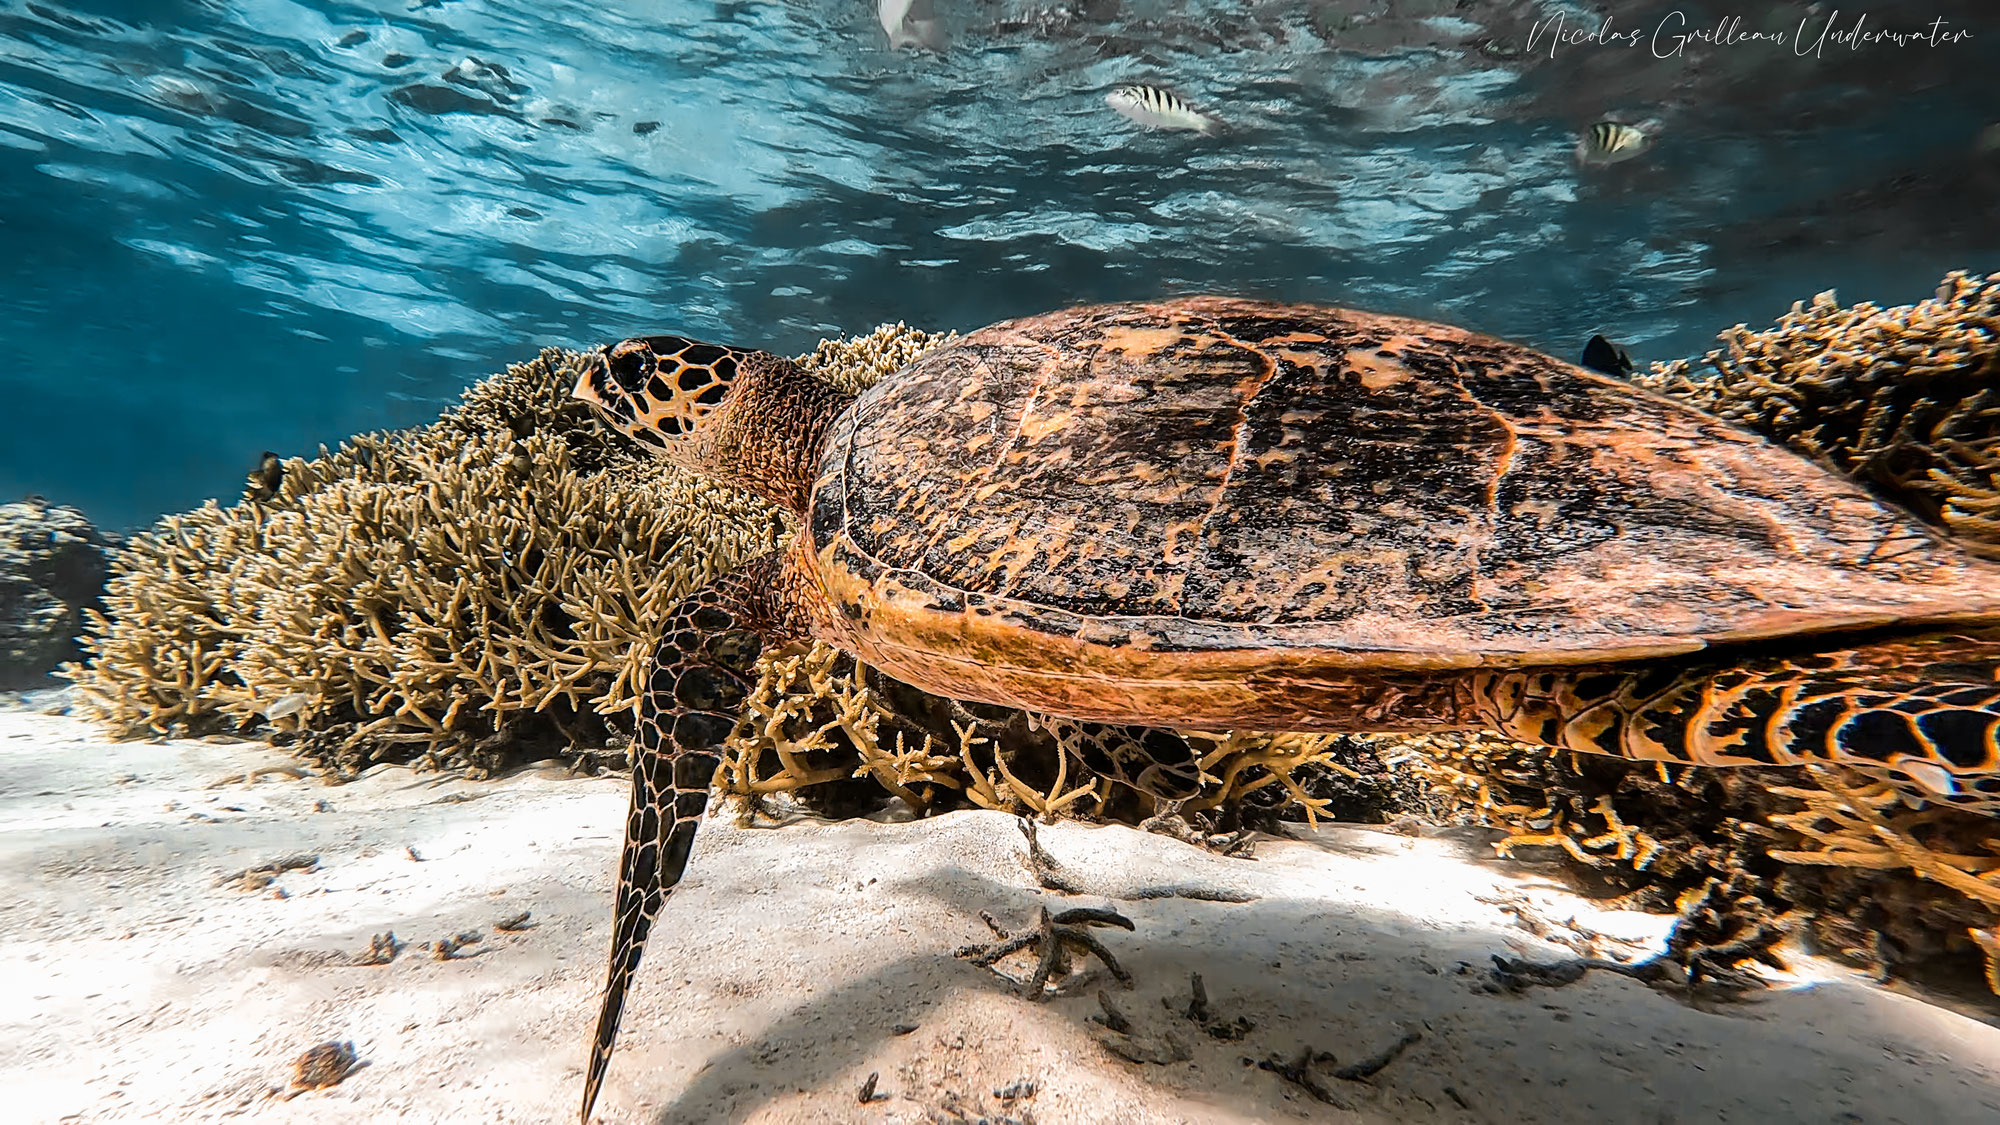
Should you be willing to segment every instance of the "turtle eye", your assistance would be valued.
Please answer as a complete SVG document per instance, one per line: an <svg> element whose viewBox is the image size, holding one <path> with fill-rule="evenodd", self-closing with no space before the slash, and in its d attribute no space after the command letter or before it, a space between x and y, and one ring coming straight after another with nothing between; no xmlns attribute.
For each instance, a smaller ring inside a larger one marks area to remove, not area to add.
<svg viewBox="0 0 2000 1125"><path fill-rule="evenodd" d="M620 387L628 393L637 393L645 387L652 367L652 349L640 341L628 340L612 346L607 351L606 360L611 374Z"/></svg>

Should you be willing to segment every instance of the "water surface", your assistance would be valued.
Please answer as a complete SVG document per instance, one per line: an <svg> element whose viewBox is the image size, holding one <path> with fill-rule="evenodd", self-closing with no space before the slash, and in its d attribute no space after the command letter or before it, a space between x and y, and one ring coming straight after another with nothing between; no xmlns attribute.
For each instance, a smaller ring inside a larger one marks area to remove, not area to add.
<svg viewBox="0 0 2000 1125"><path fill-rule="evenodd" d="M1981 133L2000 119L2000 12L1985 0L1843 6L1835 28L1968 31L1958 42L1821 44L1675 41L1673 35L1727 28L1819 36L1831 12L1788 3L1279 2L935 0L949 42L942 51L890 48L873 4L852 0L766 2L7 0L0 3L0 377L0 497L35 491L119 527L236 491L261 448L296 454L360 430L424 422L478 377L551 344L581 346L660 327L788 352L886 321L959 329L1081 301L1204 291L1347 304L1454 321L1573 357L1591 332L1608 332L1646 360L1697 352L1727 324L1767 322L1794 300L1836 286L1844 299L1917 300L1950 268L2000 269L2000 135ZM1130 80L1166 84L1227 124L1219 137L1142 131L1106 107L1104 93ZM1581 169L1570 154L1577 130L1605 116L1659 121L1654 148L1621 165ZM1551 44L1550 27L1596 28L1648 40Z"/></svg>

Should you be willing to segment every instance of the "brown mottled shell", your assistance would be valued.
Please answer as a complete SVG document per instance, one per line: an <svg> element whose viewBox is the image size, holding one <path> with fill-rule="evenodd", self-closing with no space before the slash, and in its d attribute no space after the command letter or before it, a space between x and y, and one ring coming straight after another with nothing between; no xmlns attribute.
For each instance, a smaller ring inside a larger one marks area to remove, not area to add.
<svg viewBox="0 0 2000 1125"><path fill-rule="evenodd" d="M835 428L811 502L809 566L835 614L821 630L911 681L961 688L997 665L1074 678L1254 676L1272 663L1389 671L1627 660L1689 652L1717 642L1907 621L1976 619L2000 616L2000 573L1839 476L1758 437L1675 402L1513 344L1450 327L1332 308L1201 298L1074 309L995 325L931 354L863 394Z"/></svg>

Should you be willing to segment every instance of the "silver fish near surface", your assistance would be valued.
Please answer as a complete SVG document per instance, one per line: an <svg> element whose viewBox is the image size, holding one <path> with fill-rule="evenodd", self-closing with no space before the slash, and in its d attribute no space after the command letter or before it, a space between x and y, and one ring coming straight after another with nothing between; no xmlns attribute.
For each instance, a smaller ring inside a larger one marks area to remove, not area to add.
<svg viewBox="0 0 2000 1125"><path fill-rule="evenodd" d="M1210 136L1220 129L1220 121L1198 111L1184 99L1168 90L1151 85L1132 84L1116 87L1104 99L1115 111L1145 128L1190 131Z"/></svg>
<svg viewBox="0 0 2000 1125"><path fill-rule="evenodd" d="M1583 131L1576 144L1575 157L1580 165L1606 165L1619 162L1639 155L1651 145L1650 122L1635 126L1612 121L1599 121Z"/></svg>
<svg viewBox="0 0 2000 1125"><path fill-rule="evenodd" d="M514 81L509 70L501 64L491 63L473 56L466 56L441 75L444 81L483 92L502 105L509 104L519 95L527 92L527 87Z"/></svg>
<svg viewBox="0 0 2000 1125"><path fill-rule="evenodd" d="M877 0L878 21L889 40L889 48L916 47L941 53L948 47L948 38L941 22L936 16L932 0Z"/></svg>

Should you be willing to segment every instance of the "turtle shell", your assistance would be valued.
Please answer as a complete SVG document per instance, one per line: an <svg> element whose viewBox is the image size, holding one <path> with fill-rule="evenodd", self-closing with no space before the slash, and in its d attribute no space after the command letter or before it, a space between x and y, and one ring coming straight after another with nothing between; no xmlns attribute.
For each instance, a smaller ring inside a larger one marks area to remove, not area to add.
<svg viewBox="0 0 2000 1125"><path fill-rule="evenodd" d="M1274 684L1466 668L1628 661L1691 652L1713 644L1892 623L2000 619L2000 573L1840 476L1755 435L1676 402L1517 345L1451 327L1333 308L1197 298L1081 308L991 326L928 355L864 393L835 426L812 497L805 559L827 607L819 631L901 678L944 693L1109 720L1176 706L1221 721L1282 720L1201 703L1183 689L1249 680L1268 702Z"/></svg>

